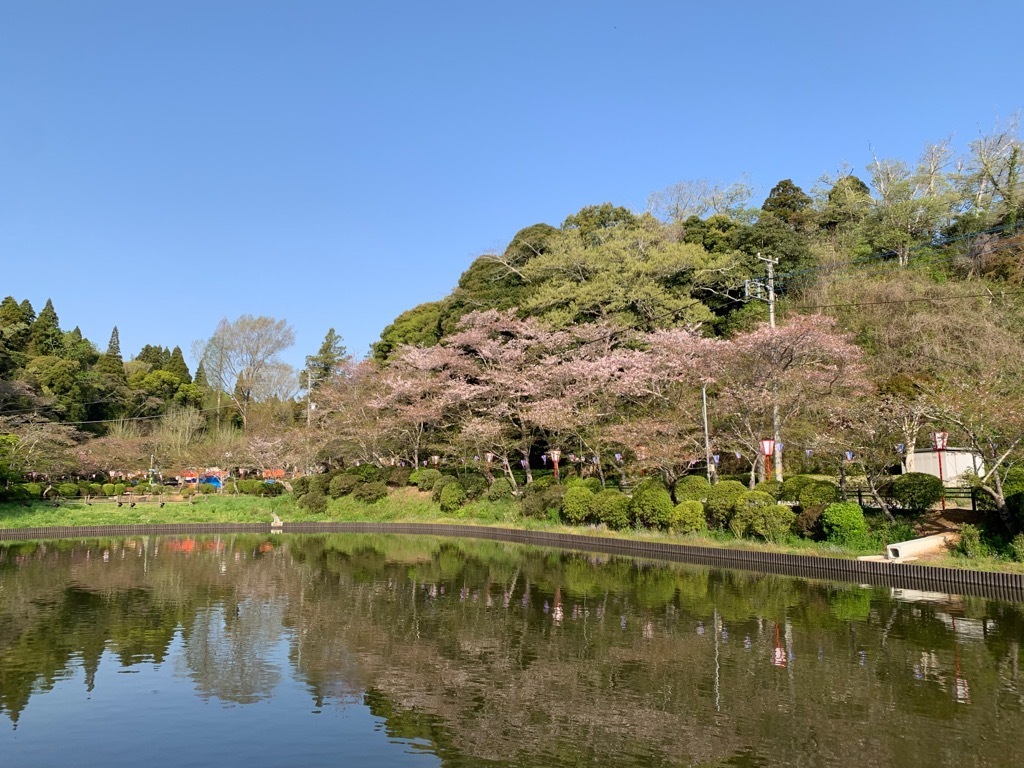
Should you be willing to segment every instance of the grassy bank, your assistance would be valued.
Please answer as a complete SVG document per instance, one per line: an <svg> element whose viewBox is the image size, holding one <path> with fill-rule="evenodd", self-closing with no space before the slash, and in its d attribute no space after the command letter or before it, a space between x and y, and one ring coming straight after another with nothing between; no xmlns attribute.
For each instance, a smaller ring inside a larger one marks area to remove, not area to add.
<svg viewBox="0 0 1024 768"><path fill-rule="evenodd" d="M454 514L444 514L428 494L409 487L393 491L388 497L373 504L366 504L348 496L331 500L325 514L314 514L298 506L291 495L269 498L245 496L196 496L194 502L173 500L139 501L134 507L103 501L87 504L83 501L66 501L55 507L52 503L36 502L27 506L15 503L0 504L0 529L10 529L42 527L190 523L270 523L275 515L286 522L386 522L455 523L592 535L598 537L670 542L693 545L778 552L820 557L853 558L871 552L797 538L781 544L735 538L727 532L681 535L645 529L610 530L603 527L585 526L575 527L544 519L524 518L515 503L479 501L467 505ZM991 558L971 560L949 556L936 556L921 562L932 565L991 571L1024 572L1024 564Z"/></svg>

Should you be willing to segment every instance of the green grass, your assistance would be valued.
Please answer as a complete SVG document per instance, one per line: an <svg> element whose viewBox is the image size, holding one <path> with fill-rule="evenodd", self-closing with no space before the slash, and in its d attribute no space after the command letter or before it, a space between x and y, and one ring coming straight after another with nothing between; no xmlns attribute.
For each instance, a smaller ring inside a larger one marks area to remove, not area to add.
<svg viewBox="0 0 1024 768"><path fill-rule="evenodd" d="M0 529L79 526L186 523L270 523L276 513L284 522L412 522L480 525L587 535L603 538L661 541L697 546L766 551L811 556L851 559L864 554L882 554L882 542L873 540L852 548L804 539L794 536L779 544L736 538L728 531L714 531L685 535L636 528L614 531L602 527L565 525L546 519L524 518L514 502L474 501L455 513L444 515L429 495L410 487L392 491L390 496L374 504L366 504L348 496L330 500L326 514L314 514L300 507L290 495L272 498L220 496L197 496L195 503L168 500L162 508L154 501L138 502L134 508L124 505L118 508L113 502L97 502L88 507L83 501L68 501L55 508L51 503L36 502L29 506L12 503L0 504ZM928 564L978 570L1024 572L1024 565L997 558L972 559L944 557L928 560Z"/></svg>

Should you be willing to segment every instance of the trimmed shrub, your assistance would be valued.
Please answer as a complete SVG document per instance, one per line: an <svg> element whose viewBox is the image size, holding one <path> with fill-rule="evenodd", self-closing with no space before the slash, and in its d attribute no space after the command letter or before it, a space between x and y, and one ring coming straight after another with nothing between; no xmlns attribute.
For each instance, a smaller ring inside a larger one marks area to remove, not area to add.
<svg viewBox="0 0 1024 768"><path fill-rule="evenodd" d="M756 484L754 488L755 491L766 493L778 501L781 490L782 483L776 480L768 479Z"/></svg>
<svg viewBox="0 0 1024 768"><path fill-rule="evenodd" d="M488 485L487 480L482 474L476 473L469 473L459 481L465 490L468 501L480 498L486 494L488 490Z"/></svg>
<svg viewBox="0 0 1024 768"><path fill-rule="evenodd" d="M673 495L677 503L685 501L693 501L704 502L708 497L712 486L706 477L698 475L688 475L679 479L675 484L673 491Z"/></svg>
<svg viewBox="0 0 1024 768"><path fill-rule="evenodd" d="M354 475L365 482L376 482L385 480L385 476L382 469L372 464L368 464L364 463L356 466L350 467L346 470L346 473Z"/></svg>
<svg viewBox="0 0 1024 768"><path fill-rule="evenodd" d="M514 495L512 486L508 479L504 477L499 477L494 480L487 492L487 498L492 501L512 499Z"/></svg>
<svg viewBox="0 0 1024 768"><path fill-rule="evenodd" d="M733 480L724 480L711 487L705 505L705 510L710 524L718 528L726 527L732 517L734 505L739 496L749 492L747 488L743 483Z"/></svg>
<svg viewBox="0 0 1024 768"><path fill-rule="evenodd" d="M87 481L80 481L76 483L78 490L78 495L83 497L92 495L91 484Z"/></svg>
<svg viewBox="0 0 1024 768"><path fill-rule="evenodd" d="M630 514L633 521L637 524L652 528L668 528L672 523L674 508L669 492L660 480L650 480L642 483L634 490L630 504Z"/></svg>
<svg viewBox="0 0 1024 768"><path fill-rule="evenodd" d="M210 483L201 483L199 486L199 491L201 494L208 495L216 493L218 489L214 484Z"/></svg>
<svg viewBox="0 0 1024 768"><path fill-rule="evenodd" d="M780 504L773 504L768 506L759 508L750 525L750 532L772 543L777 543L783 540L791 531L796 515L791 508Z"/></svg>
<svg viewBox="0 0 1024 768"><path fill-rule="evenodd" d="M596 495L589 487L582 483L572 485L567 488L563 496L561 508L563 517L568 523L576 525L584 523L591 516Z"/></svg>
<svg viewBox="0 0 1024 768"><path fill-rule="evenodd" d="M805 510L815 507L824 509L827 505L841 501L841 494L837 485L831 482L822 480L813 480L801 489L798 496L800 507Z"/></svg>
<svg viewBox="0 0 1024 768"><path fill-rule="evenodd" d="M265 482L258 482L257 495L265 497L275 497L281 495L286 491L282 483L278 482L273 483L263 481Z"/></svg>
<svg viewBox="0 0 1024 768"><path fill-rule="evenodd" d="M291 481L293 493L297 498L309 492L310 488L309 486L310 476L302 476Z"/></svg>
<svg viewBox="0 0 1024 768"><path fill-rule="evenodd" d="M417 487L422 491L431 491L436 481L442 476L440 471L432 468L427 468L419 470L419 474L416 481Z"/></svg>
<svg viewBox="0 0 1024 768"><path fill-rule="evenodd" d="M102 485L98 483L89 483L89 494L93 496L100 496L105 495L104 490Z"/></svg>
<svg viewBox="0 0 1024 768"><path fill-rule="evenodd" d="M124 483L115 483L114 486L114 495L120 495L125 492L126 486Z"/></svg>
<svg viewBox="0 0 1024 768"><path fill-rule="evenodd" d="M442 512L453 512L461 508L466 501L467 497L464 489L458 481L444 485L439 497L439 502Z"/></svg>
<svg viewBox="0 0 1024 768"><path fill-rule="evenodd" d="M855 502L839 502L828 505L824 510L821 517L822 529L827 540L842 545L849 545L861 540L868 534L868 528L861 506Z"/></svg>
<svg viewBox="0 0 1024 768"><path fill-rule="evenodd" d="M328 498L324 495L318 492L308 492L301 497L298 501L298 505L310 512L316 514L322 514L326 512L328 507Z"/></svg>
<svg viewBox="0 0 1024 768"><path fill-rule="evenodd" d="M778 493L778 498L783 501L798 502L800 493L807 485L819 481L811 475L795 475L783 481Z"/></svg>
<svg viewBox="0 0 1024 768"><path fill-rule="evenodd" d="M676 533L686 534L708 530L703 504L696 500L685 500L680 502L675 506L671 526Z"/></svg>
<svg viewBox="0 0 1024 768"><path fill-rule="evenodd" d="M410 484L410 479L413 472L412 468L397 466L388 468L386 475L386 485L393 487L403 487Z"/></svg>
<svg viewBox="0 0 1024 768"><path fill-rule="evenodd" d="M435 479L431 492L431 498L436 503L440 503L441 494L443 490L447 485L458 482L457 478L451 475L443 474L441 476Z"/></svg>
<svg viewBox="0 0 1024 768"><path fill-rule="evenodd" d="M43 487L40 483L29 482L22 485L29 498L36 499L41 498Z"/></svg>
<svg viewBox="0 0 1024 768"><path fill-rule="evenodd" d="M359 477L354 474L343 473L336 476L330 481L328 490L331 498L336 499L348 494L352 493L353 489L360 483Z"/></svg>
<svg viewBox="0 0 1024 768"><path fill-rule="evenodd" d="M621 529L629 526L629 518L630 498L617 489L606 489L595 495L592 504L592 514L599 522L611 529Z"/></svg>
<svg viewBox="0 0 1024 768"><path fill-rule="evenodd" d="M102 492L104 496L112 496L116 495L115 489L115 485L111 483L106 483L101 486L102 488Z"/></svg>
<svg viewBox="0 0 1024 768"><path fill-rule="evenodd" d="M762 509L776 505L775 499L767 493L755 490L742 493L735 498L731 516L728 521L728 526L735 536L741 538L752 532L756 521L764 514Z"/></svg>
<svg viewBox="0 0 1024 768"><path fill-rule="evenodd" d="M595 495L601 492L604 488L600 479L600 478L592 476L584 479L582 482L583 487L587 488Z"/></svg>
<svg viewBox="0 0 1024 768"><path fill-rule="evenodd" d="M561 485L551 485L528 493L524 493L521 502L521 508L524 516L539 519L549 519L557 522L561 519L560 514L563 498L568 489Z"/></svg>
<svg viewBox="0 0 1024 768"><path fill-rule="evenodd" d="M325 496L329 494L329 490L330 484L333 479L339 473L333 472L309 476L309 493L318 493Z"/></svg>
<svg viewBox="0 0 1024 768"><path fill-rule="evenodd" d="M411 472L408 479L407 484L412 485L417 485L418 487L418 482L420 475L423 470L419 468L414 468Z"/></svg>
<svg viewBox="0 0 1024 768"><path fill-rule="evenodd" d="M912 472L897 476L892 482L890 489L891 496L902 508L913 514L921 514L940 501L945 493L942 481L937 477L926 473Z"/></svg>
<svg viewBox="0 0 1024 768"><path fill-rule="evenodd" d="M802 537L815 540L819 540L824 536L821 525L821 517L825 508L820 506L816 506L806 509L802 509L795 519L793 525L793 531Z"/></svg>
<svg viewBox="0 0 1024 768"><path fill-rule="evenodd" d="M148 492L153 495L159 495L166 491L163 487L158 484L150 484L148 487Z"/></svg>
<svg viewBox="0 0 1024 768"><path fill-rule="evenodd" d="M65 483L60 483L56 488L57 493L62 497L67 498L76 498L79 494L79 489L77 483L71 483L67 482Z"/></svg>
<svg viewBox="0 0 1024 768"><path fill-rule="evenodd" d="M373 482L361 482L356 485L351 494L353 498L368 504L372 504L388 496L388 487L383 481L375 481Z"/></svg>

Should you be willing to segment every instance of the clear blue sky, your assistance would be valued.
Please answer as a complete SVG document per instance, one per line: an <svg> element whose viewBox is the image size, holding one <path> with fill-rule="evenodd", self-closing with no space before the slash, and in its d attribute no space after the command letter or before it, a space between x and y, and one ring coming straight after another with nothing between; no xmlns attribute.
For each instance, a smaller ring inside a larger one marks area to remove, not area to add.
<svg viewBox="0 0 1024 768"><path fill-rule="evenodd" d="M649 193L685 179L737 180L744 175L758 189L757 203L783 177L809 190L818 176L847 162L864 177L872 146L881 156L914 159L925 143L951 136L958 148L1022 107L1024 3L1019 0L806 2L484 2L356 2L299 0L5 0L0 11L0 294L30 299L37 311L52 297L64 328L77 326L103 350L116 323L126 360L147 343L183 347L211 334L219 320L250 312L288 319L298 339L286 359L299 366L333 326L360 357L398 312L444 296L476 255L504 247L518 229L540 221L556 224L585 205L609 202L642 210Z"/></svg>

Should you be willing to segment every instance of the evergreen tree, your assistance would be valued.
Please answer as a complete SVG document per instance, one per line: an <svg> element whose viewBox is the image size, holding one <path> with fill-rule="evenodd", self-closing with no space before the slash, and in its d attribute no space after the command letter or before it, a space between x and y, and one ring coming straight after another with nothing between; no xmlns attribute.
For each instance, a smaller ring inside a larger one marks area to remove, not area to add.
<svg viewBox="0 0 1024 768"><path fill-rule="evenodd" d="M193 383L198 386L204 389L208 389L209 385L202 361L200 361L197 368Z"/></svg>
<svg viewBox="0 0 1024 768"><path fill-rule="evenodd" d="M183 356L180 346L176 346L172 352L169 361L164 370L175 376L183 383L192 383L192 377Z"/></svg>
<svg viewBox="0 0 1024 768"><path fill-rule="evenodd" d="M166 348L156 345L147 345L143 347L135 358L137 360L149 364L152 370L167 370L171 357L170 351Z"/></svg>
<svg viewBox="0 0 1024 768"><path fill-rule="evenodd" d="M316 355L306 357L306 370L301 374L300 383L306 388L315 389L338 373L344 363L350 359L341 336L337 334L334 328L330 328L326 335L325 339Z"/></svg>
<svg viewBox="0 0 1024 768"><path fill-rule="evenodd" d="M772 189L761 207L763 212L773 214L780 220L793 229L799 229L807 224L812 214L812 200L805 192L790 179L786 179L777 183Z"/></svg>
<svg viewBox="0 0 1024 768"><path fill-rule="evenodd" d="M35 321L36 317L34 309L27 298L20 303L19 308L20 308L25 322L30 325Z"/></svg>
<svg viewBox="0 0 1024 768"><path fill-rule="evenodd" d="M28 350L33 356L60 355L63 350L63 334L59 327L59 319L50 299L48 299L44 308L32 324L29 333Z"/></svg>
<svg viewBox="0 0 1024 768"><path fill-rule="evenodd" d="M102 386L107 389L123 389L127 387L127 380L121 355L118 330L116 325L112 332L106 353L101 355L94 368L95 372L100 375Z"/></svg>
<svg viewBox="0 0 1024 768"><path fill-rule="evenodd" d="M10 352L20 352L24 351L28 341L28 336L32 319L25 313L23 305L19 305L13 297L8 296L0 302L0 336L5 340L7 348Z"/></svg>
<svg viewBox="0 0 1024 768"><path fill-rule="evenodd" d="M106 353L109 356L115 357L120 360L122 356L120 348L119 333L117 326L114 326L108 345Z"/></svg>

